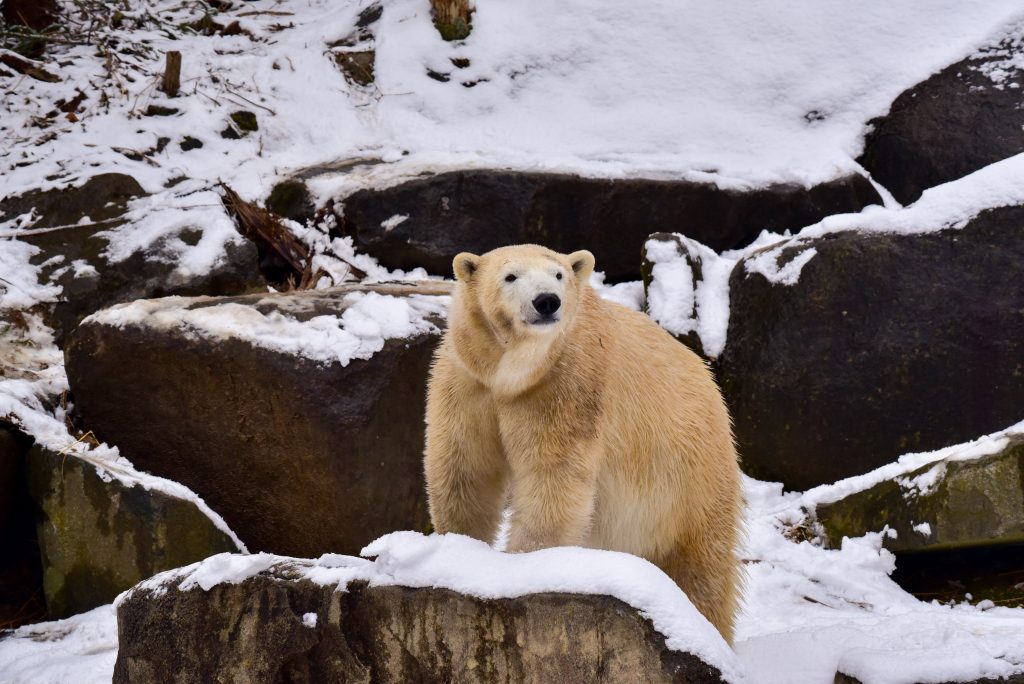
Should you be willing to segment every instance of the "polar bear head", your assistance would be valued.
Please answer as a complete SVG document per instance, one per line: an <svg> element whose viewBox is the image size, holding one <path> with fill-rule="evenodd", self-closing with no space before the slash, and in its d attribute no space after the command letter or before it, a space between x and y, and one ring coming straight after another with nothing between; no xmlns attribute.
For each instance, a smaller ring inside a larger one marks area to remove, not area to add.
<svg viewBox="0 0 1024 684"><path fill-rule="evenodd" d="M457 254L452 266L459 283L456 295L469 310L485 319L494 334L504 341L511 341L517 338L554 335L565 330L574 320L582 292L594 267L594 256L585 249L565 255L537 245L524 244L499 248L480 256L467 253Z"/></svg>

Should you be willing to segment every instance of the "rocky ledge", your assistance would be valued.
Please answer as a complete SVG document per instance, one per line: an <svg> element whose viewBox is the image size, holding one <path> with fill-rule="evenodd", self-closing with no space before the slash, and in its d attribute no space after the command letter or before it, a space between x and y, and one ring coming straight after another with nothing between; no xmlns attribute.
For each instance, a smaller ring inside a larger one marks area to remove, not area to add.
<svg viewBox="0 0 1024 684"><path fill-rule="evenodd" d="M646 561L624 554L574 548L550 549L529 554L504 554L468 537L396 533L380 539L362 552L377 560L331 555L312 561L263 554L249 555L225 554L149 579L121 597L118 607L119 652L113 682L190 682L226 681L481 682L555 681L578 682L737 682L744 678L735 657L720 636L664 574Z"/></svg>

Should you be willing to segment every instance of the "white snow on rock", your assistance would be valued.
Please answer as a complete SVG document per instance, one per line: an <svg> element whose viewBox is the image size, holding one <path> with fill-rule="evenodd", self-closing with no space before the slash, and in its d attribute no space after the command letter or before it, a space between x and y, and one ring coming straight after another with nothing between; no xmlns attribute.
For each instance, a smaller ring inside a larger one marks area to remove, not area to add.
<svg viewBox="0 0 1024 684"><path fill-rule="evenodd" d="M737 264L742 264L747 275L758 273L777 286L792 286L798 284L801 271L816 255L816 250L808 244L811 239L840 232L855 231L870 234L918 235L963 228L971 219L988 209L1024 204L1024 153L985 167L965 177L926 190L918 201L906 207L870 207L859 213L832 215L792 235L788 232L781 234L764 231L750 246L717 254L694 240L678 234L674 235L685 247L687 255L681 254L671 241L648 240L645 248L654 266L649 292L648 310L651 316L673 334L682 335L696 329L708 355L716 358L725 348L729 318L729 280ZM702 265L702 279L692 286L693 276L686 260L698 257ZM694 297L696 301L696 321L692 316Z"/></svg>
<svg viewBox="0 0 1024 684"><path fill-rule="evenodd" d="M728 294L728 279L736 260L723 257L697 241L676 233L673 240L647 240L644 253L652 266L647 305L649 316L672 334L680 336L696 331L701 340L705 353L717 357L724 349L729 317ZM698 279L691 264L700 264L702 277ZM680 246L687 254L679 252Z"/></svg>
<svg viewBox="0 0 1024 684"><path fill-rule="evenodd" d="M244 556L223 553L189 566L154 576L118 597L115 606L137 591L145 590L163 593L169 587L206 590L223 583L237 584L277 564L302 564L305 579L342 590L352 581L363 580L374 586L391 586L444 588L484 599L514 598L536 593L553 592L612 595L639 610L665 638L669 648L693 653L722 671L727 682L746 682L741 664L717 631L699 612L668 576L650 562L629 554L576 547L562 547L521 554L510 554L495 550L483 542L461 535L449 534L425 536L416 532L396 532L377 539L362 550L361 555L370 559L328 554L315 561L304 561L262 553Z"/></svg>
<svg viewBox="0 0 1024 684"><path fill-rule="evenodd" d="M252 306L234 303L220 303L193 308L186 306L213 299L174 297L137 301L112 307L90 315L85 322L117 327L142 326L158 330L175 330L209 339L240 339L259 347L287 354L299 355L322 363L340 363L343 367L355 359L368 359L381 350L387 340L407 338L423 333L439 333L439 329L429 318L445 316L449 297L412 295L406 298L370 292L356 292L345 295L341 305L348 307L339 315L320 315L304 321L290 316L283 310L263 313Z"/></svg>

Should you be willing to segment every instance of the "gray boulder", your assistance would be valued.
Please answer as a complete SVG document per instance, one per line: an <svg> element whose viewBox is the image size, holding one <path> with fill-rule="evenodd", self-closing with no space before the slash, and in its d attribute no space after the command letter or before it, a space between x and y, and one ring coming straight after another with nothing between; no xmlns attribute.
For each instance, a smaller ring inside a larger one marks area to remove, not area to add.
<svg viewBox="0 0 1024 684"><path fill-rule="evenodd" d="M236 542L181 488L126 470L123 464L105 464L71 452L57 453L37 445L28 453L26 466L29 489L39 511L37 529L44 572L43 585L50 619L59 619L110 603L118 594L158 572L185 565L222 552L240 550Z"/></svg>
<svg viewBox="0 0 1024 684"><path fill-rule="evenodd" d="M1021 89L1024 85L1024 70L1014 65L1024 54L1024 23L1001 41L949 66L900 95L893 103L887 115L869 122L872 128L865 141L865 150L858 161L904 205L915 201L927 188L957 179L995 162L1024 152L1024 109L1021 105Z"/></svg>
<svg viewBox="0 0 1024 684"><path fill-rule="evenodd" d="M894 552L953 549L969 546L985 546L1010 543L1024 543L1024 434L1016 434L1009 438L1006 446L996 453L968 460L945 459L884 480L865 490L817 507L816 516L829 543L837 549L844 536L856 537L888 527L897 533L884 539L884 546Z"/></svg>
<svg viewBox="0 0 1024 684"><path fill-rule="evenodd" d="M691 653L667 648L665 638L635 608L611 596L558 593L529 594L515 599L483 599L446 589L371 586L362 581L323 586L304 578L310 563L285 559L261 573L232 584L218 584L205 591L199 586L180 589L181 576L171 573L161 582L151 581L133 590L118 606L119 650L113 678L114 683L173 681L182 684L240 680L254 684L288 681L350 682L676 682L699 683L724 681L718 670Z"/></svg>
<svg viewBox="0 0 1024 684"><path fill-rule="evenodd" d="M69 381L82 424L146 471L181 482L200 494L233 528L250 549L312 557L327 552L355 553L378 536L399 529L426 530L429 525L422 469L426 377L443 318L426 313L417 331L406 336L371 329L378 324L353 308L351 296L388 296L366 310L397 309L400 318L408 304L442 311L419 295L447 293L443 286L355 286L287 294L143 301L87 318L72 335L65 351ZM354 345L365 352L348 358L336 358ZM366 348L374 340L380 348Z"/></svg>
<svg viewBox="0 0 1024 684"><path fill-rule="evenodd" d="M743 466L750 475L801 490L873 470L905 453L930 451L1000 430L1020 420L1024 399L1024 291L1016 277L1024 260L1024 206L985 210L962 228L917 235L844 232L784 243L771 252L779 265L808 258L794 284L775 283L747 265L757 254L739 263L731 273L728 339L719 362L719 377L732 414Z"/></svg>
<svg viewBox="0 0 1024 684"><path fill-rule="evenodd" d="M451 275L451 260L459 251L482 253L507 244L533 242L564 252L585 248L595 253L597 266L611 282L639 278L641 245L653 231L678 231L719 251L749 244L762 230L780 231L799 228L834 213L851 212L882 201L865 177L845 177L810 188L793 185L779 185L746 191L722 189L713 184L681 180L599 179L557 174L481 170L449 172L412 180L391 187L359 191L344 199L338 231L354 238L356 246L390 268L409 269L422 266L430 273Z"/></svg>

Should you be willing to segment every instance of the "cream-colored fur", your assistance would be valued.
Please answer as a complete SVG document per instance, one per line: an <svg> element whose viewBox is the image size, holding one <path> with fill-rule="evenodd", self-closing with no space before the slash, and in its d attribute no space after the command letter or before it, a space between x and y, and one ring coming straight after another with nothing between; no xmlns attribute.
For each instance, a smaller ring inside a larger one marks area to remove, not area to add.
<svg viewBox="0 0 1024 684"><path fill-rule="evenodd" d="M578 545L629 552L649 559L671 576L727 640L731 641L740 583L736 549L741 509L740 477L728 414L718 388L703 361L642 314L600 299L586 282L595 262L589 251L563 255L532 244L501 248L480 256L461 254L454 261L457 282L447 332L434 360L428 395L425 469L432 520L437 531L462 533L492 542L506 503L512 508L508 550L525 551L559 545ZM536 324L532 301L541 291L561 297L558 321Z"/></svg>

